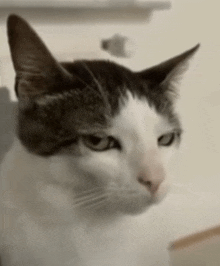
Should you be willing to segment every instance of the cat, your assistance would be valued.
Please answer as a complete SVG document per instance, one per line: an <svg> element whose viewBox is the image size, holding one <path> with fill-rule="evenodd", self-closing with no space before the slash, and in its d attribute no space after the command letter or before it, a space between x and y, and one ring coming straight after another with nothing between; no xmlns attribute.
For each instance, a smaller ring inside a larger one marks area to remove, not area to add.
<svg viewBox="0 0 220 266"><path fill-rule="evenodd" d="M35 31L23 18L13 14L7 20L8 38L12 60L16 75L15 90L18 100L18 109L16 131L16 136L12 146L5 158L1 168L1 175L10 187L5 191L3 203L6 216L11 218L11 225L5 226L1 248L2 266L106 266L142 266L147 264L140 259L146 248L145 243L140 238L147 224L137 230L135 221L151 206L160 202L168 191L168 178L167 167L170 157L178 148L181 140L182 128L180 119L175 109L175 105L178 92L175 83L187 68L188 62L198 49L199 44L189 50L162 63L142 71L135 72L111 61L99 60L83 60L59 63L52 55Z"/></svg>

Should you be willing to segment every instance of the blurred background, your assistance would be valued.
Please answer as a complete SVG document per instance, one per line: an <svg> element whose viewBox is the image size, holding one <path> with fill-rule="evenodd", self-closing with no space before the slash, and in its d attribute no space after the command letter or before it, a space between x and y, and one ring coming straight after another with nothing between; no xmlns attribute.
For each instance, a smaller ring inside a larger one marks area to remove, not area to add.
<svg viewBox="0 0 220 266"><path fill-rule="evenodd" d="M1 79L0 100L0 160L11 144L13 137L13 112L16 99L14 93L14 73L10 58L6 33L6 20L9 13L16 13L27 19L40 35L54 55L60 60L73 60L81 58L94 59L109 59L129 67L134 70L140 70L156 64L190 48L200 42L202 47L190 63L189 71L184 76L179 85L180 98L177 107L181 115L185 132L181 149L171 168L173 178L171 192L161 204L148 211L145 217L148 236L146 242L147 266L169 266L169 255L168 248L171 242L180 237L220 224L220 95L220 46L219 29L220 21L218 0L171 0L158 1L138 0L134 1L100 0L70 0L66 1L50 0L41 1L7 0L0 0L0 75Z"/></svg>

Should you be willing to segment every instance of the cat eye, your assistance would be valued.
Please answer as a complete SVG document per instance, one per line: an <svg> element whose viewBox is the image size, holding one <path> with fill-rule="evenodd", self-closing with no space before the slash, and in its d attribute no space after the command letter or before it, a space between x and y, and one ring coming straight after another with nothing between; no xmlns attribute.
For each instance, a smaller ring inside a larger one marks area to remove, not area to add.
<svg viewBox="0 0 220 266"><path fill-rule="evenodd" d="M161 136L158 140L158 145L161 146L171 146L175 140L176 138L176 134L175 132L171 132Z"/></svg>
<svg viewBox="0 0 220 266"><path fill-rule="evenodd" d="M83 144L92 150L97 151L104 151L110 149L116 148L120 148L120 145L113 137L99 134L95 134L93 135L85 135L81 137Z"/></svg>

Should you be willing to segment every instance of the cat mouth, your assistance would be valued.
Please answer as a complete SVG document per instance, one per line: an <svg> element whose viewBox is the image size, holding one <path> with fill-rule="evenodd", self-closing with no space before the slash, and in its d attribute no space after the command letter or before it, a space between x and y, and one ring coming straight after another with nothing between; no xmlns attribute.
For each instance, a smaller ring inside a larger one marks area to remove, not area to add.
<svg viewBox="0 0 220 266"><path fill-rule="evenodd" d="M139 196L135 196L127 198L128 197L120 197L121 195L116 199L115 197L113 201L114 202L113 204L117 210L125 214L127 214L134 215L143 213L147 209L154 203L154 199L150 198L150 197L145 195Z"/></svg>
<svg viewBox="0 0 220 266"><path fill-rule="evenodd" d="M153 194L150 200L151 204L158 204L162 202L166 196L167 195L167 191L166 191L162 193L156 193L154 196Z"/></svg>

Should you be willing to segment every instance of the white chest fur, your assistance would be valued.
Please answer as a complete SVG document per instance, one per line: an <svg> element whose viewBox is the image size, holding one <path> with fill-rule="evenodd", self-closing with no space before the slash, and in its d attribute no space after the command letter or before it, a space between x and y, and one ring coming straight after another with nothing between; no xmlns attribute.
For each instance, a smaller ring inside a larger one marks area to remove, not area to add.
<svg viewBox="0 0 220 266"><path fill-rule="evenodd" d="M43 228L39 227L34 221L23 215L20 219L19 228L12 233L9 242L13 241L12 249L13 261L21 261L23 266L33 265L52 266L58 266L62 264L64 266L93 266L97 265L102 266L112 265L117 266L142 266L146 265L146 257L145 259L147 237L146 232L147 224L144 224L144 220L130 217L116 222L111 225L88 226L82 225L65 225L57 227ZM14 242L15 237L19 237L19 242ZM10 266L15 264L5 264ZM21 252L23 250L26 252Z"/></svg>

